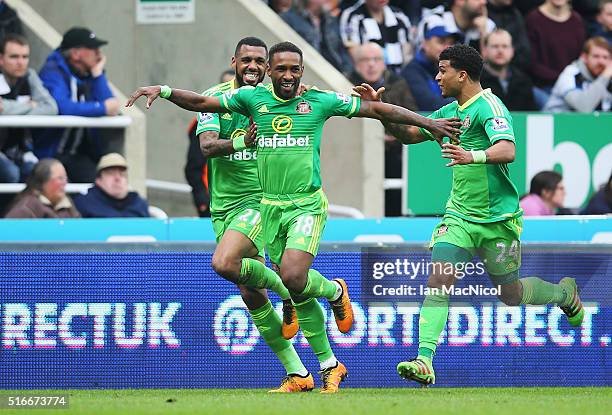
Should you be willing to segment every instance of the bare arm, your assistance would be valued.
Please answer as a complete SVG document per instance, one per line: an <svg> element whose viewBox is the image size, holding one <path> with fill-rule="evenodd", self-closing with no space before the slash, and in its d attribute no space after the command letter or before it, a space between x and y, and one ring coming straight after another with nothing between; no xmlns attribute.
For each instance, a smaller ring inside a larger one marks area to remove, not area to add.
<svg viewBox="0 0 612 415"><path fill-rule="evenodd" d="M508 140L499 140L485 151L487 164L504 164L513 162L515 158L515 146L513 142ZM459 165L474 164L474 159L472 153L455 144L445 143L442 146L442 157L452 160L445 166L451 167L455 165Z"/></svg>
<svg viewBox="0 0 612 415"><path fill-rule="evenodd" d="M362 98L360 109L356 116L372 118L381 120L386 129L400 141L405 144L414 144L430 140L435 140L441 145L442 141L444 137L449 137L454 141L458 142L457 137L462 133L459 129L461 123L458 118L442 119L432 119L422 116L402 107L384 103L380 101L381 97L386 88L382 87L376 91L369 85L364 83L353 88L353 93ZM419 126L431 131L432 137L427 136L414 126Z"/></svg>
<svg viewBox="0 0 612 415"><path fill-rule="evenodd" d="M215 131L206 131L199 134L200 148L204 157L208 158L228 155L236 152L233 140L219 140L219 133ZM255 139L257 131L257 127L256 124L251 124L247 133L245 136L245 144L249 147L253 147L255 143Z"/></svg>
<svg viewBox="0 0 612 415"><path fill-rule="evenodd" d="M215 131L206 131L199 134L199 142L201 151L205 158L209 158L227 155L231 154L235 151L232 144L231 140L219 140L219 133Z"/></svg>
<svg viewBox="0 0 612 415"><path fill-rule="evenodd" d="M178 89L172 89L172 92L168 100L180 107L187 110L197 112L209 112L222 113L231 111L222 108L218 97L209 97L201 95L191 91ZM147 97L146 108L150 108L153 102L159 97L161 90L161 85L140 87L132 93L126 104L126 108L132 106L139 97L143 96Z"/></svg>
<svg viewBox="0 0 612 415"><path fill-rule="evenodd" d="M421 143L421 142L430 141L431 139L423 134L418 127L407 125L391 123L383 122L383 124L387 131L396 138L402 143L407 145Z"/></svg>
<svg viewBox="0 0 612 415"><path fill-rule="evenodd" d="M512 141L506 140L499 140L490 147L485 152L487 156L487 164L501 164L512 163L515 159L515 145Z"/></svg>

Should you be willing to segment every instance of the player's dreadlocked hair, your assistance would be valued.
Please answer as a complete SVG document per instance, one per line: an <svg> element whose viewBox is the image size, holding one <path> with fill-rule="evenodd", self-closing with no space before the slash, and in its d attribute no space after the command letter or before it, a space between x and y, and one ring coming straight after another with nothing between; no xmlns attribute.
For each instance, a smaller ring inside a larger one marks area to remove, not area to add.
<svg viewBox="0 0 612 415"><path fill-rule="evenodd" d="M274 54L285 52L291 52L299 54L301 60L303 60L303 54L300 48L290 42L284 41L286 42L281 42L274 45L270 48L269 53L269 61L271 61Z"/></svg>
<svg viewBox="0 0 612 415"><path fill-rule="evenodd" d="M439 57L439 61L446 60L450 60L450 66L457 70L464 70L473 81L479 81L483 67L483 59L476 49L463 44L457 44L443 50Z"/></svg>
<svg viewBox="0 0 612 415"><path fill-rule="evenodd" d="M263 47L266 51L267 53L268 49L266 43L262 40L256 37L246 37L242 39L241 39L236 46L235 51L235 56L237 56L240 49L243 45L250 46L259 47Z"/></svg>

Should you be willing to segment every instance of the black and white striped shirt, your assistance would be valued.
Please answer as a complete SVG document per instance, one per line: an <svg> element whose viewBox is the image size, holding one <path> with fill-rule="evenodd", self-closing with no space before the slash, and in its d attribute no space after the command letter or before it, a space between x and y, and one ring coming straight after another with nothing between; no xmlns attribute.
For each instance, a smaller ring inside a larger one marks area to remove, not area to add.
<svg viewBox="0 0 612 415"><path fill-rule="evenodd" d="M457 39L461 42L469 45L480 51L480 31L474 27L467 29L464 33L458 26L452 11L446 9L442 6L424 11L423 16L418 26L417 33L417 40L416 45L420 48L425 38L425 33L432 28L441 26L445 28L446 32L456 35ZM486 32L489 33L495 30L496 26L492 19L487 18Z"/></svg>
<svg viewBox="0 0 612 415"><path fill-rule="evenodd" d="M391 6L384 6L384 21L381 25L371 16L367 8L364 0L360 0L357 4L347 9L342 13L340 21L340 28L342 39L346 47L351 47L371 42L379 44L384 50L385 58L385 62L390 69L396 69L405 63L403 49L409 46L409 32L411 25L407 16L398 8Z"/></svg>

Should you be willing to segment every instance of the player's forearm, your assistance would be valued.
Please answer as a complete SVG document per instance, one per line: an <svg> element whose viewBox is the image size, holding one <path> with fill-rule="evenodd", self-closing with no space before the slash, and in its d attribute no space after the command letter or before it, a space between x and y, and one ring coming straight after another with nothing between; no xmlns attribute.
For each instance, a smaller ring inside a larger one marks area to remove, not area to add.
<svg viewBox="0 0 612 415"><path fill-rule="evenodd" d="M206 131L199 135L200 146L203 156L207 158L211 158L223 156L231 154L236 151L233 147L232 140L218 140L218 132Z"/></svg>
<svg viewBox="0 0 612 415"><path fill-rule="evenodd" d="M412 125L418 127L429 128L432 124L432 120L407 109L402 107L381 102L371 102L370 105L375 117L385 123L392 123Z"/></svg>
<svg viewBox="0 0 612 415"><path fill-rule="evenodd" d="M222 112L219 105L214 102L218 103L218 98L208 97L201 95L191 91L173 88L170 97L167 99L183 109L196 112Z"/></svg>
<svg viewBox="0 0 612 415"><path fill-rule="evenodd" d="M401 124L389 123L383 121L383 125L387 131L402 143L406 145L415 144L426 141L430 140L422 134L417 127Z"/></svg>
<svg viewBox="0 0 612 415"><path fill-rule="evenodd" d="M515 159L515 145L511 141L505 140L499 140L485 151L485 153L487 158L486 161L487 164L504 164L513 162Z"/></svg>

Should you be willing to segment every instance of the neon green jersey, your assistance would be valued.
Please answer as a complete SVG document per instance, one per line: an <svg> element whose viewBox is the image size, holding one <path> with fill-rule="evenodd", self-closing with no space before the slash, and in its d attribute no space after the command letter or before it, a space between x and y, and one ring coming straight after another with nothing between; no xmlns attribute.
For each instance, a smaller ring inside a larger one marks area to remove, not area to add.
<svg viewBox="0 0 612 415"><path fill-rule="evenodd" d="M522 214L519 203L517 190L510 178L507 164L470 164L453 166L453 180L451 193L446 206L446 213L457 216L469 221L480 223L495 222L517 217ZM485 150L499 140L507 140L515 142L512 119L511 115L501 100L491 93L490 89L486 89L473 97L460 107L456 101L448 104L431 114L429 118L444 118L459 117L462 122L460 139L462 147L467 150ZM431 133L421 128L421 132L430 137Z"/></svg>
<svg viewBox="0 0 612 415"><path fill-rule="evenodd" d="M258 145L257 160L260 181L264 194L282 195L313 192L321 187L320 166L320 148L323 126L326 120L333 116L351 117L359 111L360 99L339 93L312 88L300 96L287 100L277 97L273 90L272 84L260 84L256 87L245 87L223 94L221 100L222 107L252 117L258 128Z"/></svg>
<svg viewBox="0 0 612 415"><path fill-rule="evenodd" d="M261 200L262 192L257 172L257 154L255 149L246 149L229 155L209 158L208 162L210 201L210 207L211 213L223 213L251 202ZM230 140L245 135L250 123L248 117L235 113L218 114L214 113L199 113L196 135L208 131L219 132L219 139ZM219 96L236 88L234 80L213 86L202 94L208 96Z"/></svg>

